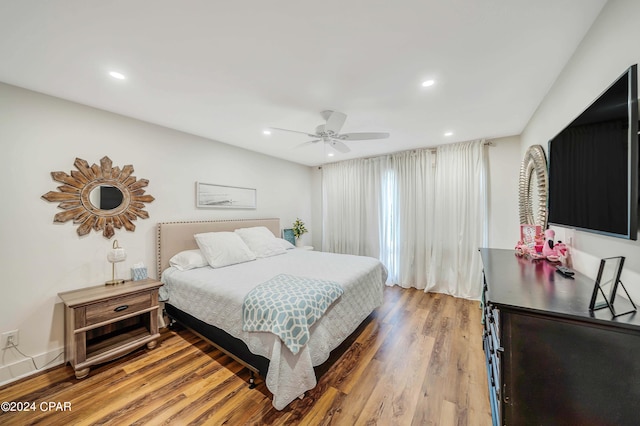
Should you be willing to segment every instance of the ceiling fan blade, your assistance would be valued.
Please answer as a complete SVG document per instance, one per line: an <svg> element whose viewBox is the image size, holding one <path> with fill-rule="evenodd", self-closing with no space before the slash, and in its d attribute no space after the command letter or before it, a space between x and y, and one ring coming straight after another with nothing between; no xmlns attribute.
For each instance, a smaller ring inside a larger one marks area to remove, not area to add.
<svg viewBox="0 0 640 426"><path fill-rule="evenodd" d="M320 139L315 139L317 140L313 140L302 143L295 146L294 149L298 149L305 146L315 143L319 142L322 140Z"/></svg>
<svg viewBox="0 0 640 426"><path fill-rule="evenodd" d="M333 132L334 134L338 134L344 123L346 119L346 115L339 112L333 111L328 118L324 129L327 132Z"/></svg>
<svg viewBox="0 0 640 426"><path fill-rule="evenodd" d="M318 135L312 134L305 132L280 128L271 127L268 129L282 131L300 134L303 134L310 137L315 138L320 136Z"/></svg>
<svg viewBox="0 0 640 426"><path fill-rule="evenodd" d="M363 140L380 139L384 139L389 137L391 135L388 133L347 133L338 136L342 140Z"/></svg>
<svg viewBox="0 0 640 426"><path fill-rule="evenodd" d="M338 140L332 140L329 142L333 148L342 153L345 153L350 152L350 148L347 145L342 142Z"/></svg>

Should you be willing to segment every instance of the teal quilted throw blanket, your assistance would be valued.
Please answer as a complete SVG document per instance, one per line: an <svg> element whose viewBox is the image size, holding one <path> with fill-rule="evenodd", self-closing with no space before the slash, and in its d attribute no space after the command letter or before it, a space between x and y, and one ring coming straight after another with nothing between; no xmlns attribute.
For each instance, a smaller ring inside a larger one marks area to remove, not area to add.
<svg viewBox="0 0 640 426"><path fill-rule="evenodd" d="M297 354L308 341L310 336L309 328L324 314L331 304L343 294L343 289L337 282L280 274L257 286L248 293L244 300L243 309L243 331L266 331L277 335L293 354Z"/></svg>

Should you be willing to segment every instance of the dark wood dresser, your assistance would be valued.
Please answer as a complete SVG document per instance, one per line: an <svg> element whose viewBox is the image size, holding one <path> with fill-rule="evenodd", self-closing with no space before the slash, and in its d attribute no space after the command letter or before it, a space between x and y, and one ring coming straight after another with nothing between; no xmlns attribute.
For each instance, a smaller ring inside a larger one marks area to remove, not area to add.
<svg viewBox="0 0 640 426"><path fill-rule="evenodd" d="M590 313L588 307L593 288L594 280L578 273L571 280L556 272L554 265L546 261L516 257L513 250L480 249L484 270L484 334L483 343L486 356L493 420L494 425L640 425L640 313L635 313L613 318L609 310L605 309ZM629 289L640 283L625 283Z"/></svg>

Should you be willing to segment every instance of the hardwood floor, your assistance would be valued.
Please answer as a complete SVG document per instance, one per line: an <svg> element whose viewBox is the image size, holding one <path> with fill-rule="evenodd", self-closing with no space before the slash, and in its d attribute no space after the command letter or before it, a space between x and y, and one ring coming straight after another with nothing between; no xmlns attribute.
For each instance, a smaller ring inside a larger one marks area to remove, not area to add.
<svg viewBox="0 0 640 426"><path fill-rule="evenodd" d="M0 401L33 402L35 411L0 413L0 425L47 424L119 424L217 424L390 425L490 425L491 421L480 325L481 312L478 303L439 294L426 294L419 290L390 287L385 289L385 302L360 328L360 333L331 357L336 360L326 368L316 387L280 412L271 406L271 395L260 378L256 389L248 389L249 371L241 365L184 329L164 331L161 344L154 350L140 350L120 359L92 369L88 378L77 380L70 366L60 366L40 374L0 388ZM62 403L51 409L44 403ZM70 410L62 411L65 402L70 403Z"/></svg>

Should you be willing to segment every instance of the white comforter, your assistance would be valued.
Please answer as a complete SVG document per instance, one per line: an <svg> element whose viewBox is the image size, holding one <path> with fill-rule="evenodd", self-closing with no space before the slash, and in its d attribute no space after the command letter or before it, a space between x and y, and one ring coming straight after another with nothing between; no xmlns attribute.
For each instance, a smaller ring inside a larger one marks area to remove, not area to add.
<svg viewBox="0 0 640 426"><path fill-rule="evenodd" d="M273 406L280 410L317 384L313 367L321 364L328 359L330 352L355 330L360 323L383 301L383 289L387 274L384 266L375 258L300 250L288 250L286 254L270 257L217 269L207 267L184 271L169 267L162 275L161 297L168 300L172 305L244 341L253 353L271 359L266 379L266 385L273 394ZM343 286L344 293L311 328L311 340L294 356L276 335L266 332L242 332L242 305L245 295L255 286L280 273L333 281Z"/></svg>

